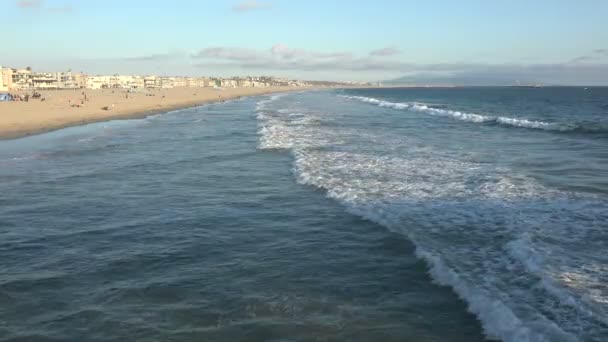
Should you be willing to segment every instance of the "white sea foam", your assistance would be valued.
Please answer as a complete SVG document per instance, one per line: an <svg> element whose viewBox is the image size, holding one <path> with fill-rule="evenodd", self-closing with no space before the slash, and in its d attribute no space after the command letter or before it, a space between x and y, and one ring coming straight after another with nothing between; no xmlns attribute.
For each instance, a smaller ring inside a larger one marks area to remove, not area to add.
<svg viewBox="0 0 608 342"><path fill-rule="evenodd" d="M391 230L405 235L417 246L416 255L428 262L433 279L439 283L451 286L480 320L488 337L510 341L575 341L579 339L599 341L608 316L608 290L602 280L608 276L608 267L599 266L606 260L599 254L590 259L585 247L568 250L565 246L584 246L590 236L603 234L608 217L605 202L547 188L532 179L486 163L479 163L470 158L445 154L405 137L398 137L342 126L330 126L322 124L333 114L319 115L297 107L294 103L267 102L258 111L259 149L289 149L294 157L294 174L299 182L325 190L328 196L342 203L348 211L383 225ZM366 97L364 102L400 109L405 108L479 122L488 118L475 114L431 108L423 104L393 104ZM380 154L369 153L368 146L385 147ZM597 244L592 250L602 251L601 238Z"/></svg>
<svg viewBox="0 0 608 342"><path fill-rule="evenodd" d="M382 107L387 107L400 110L407 110L425 113L430 115L450 117L459 120L476 123L494 122L502 125L534 129L550 130L565 131L573 128L564 128L558 124L531 120L520 118L514 118L499 116L484 115L446 109L434 108L428 105L420 103L397 103L361 96L342 96L341 97L358 100L367 103L375 104Z"/></svg>

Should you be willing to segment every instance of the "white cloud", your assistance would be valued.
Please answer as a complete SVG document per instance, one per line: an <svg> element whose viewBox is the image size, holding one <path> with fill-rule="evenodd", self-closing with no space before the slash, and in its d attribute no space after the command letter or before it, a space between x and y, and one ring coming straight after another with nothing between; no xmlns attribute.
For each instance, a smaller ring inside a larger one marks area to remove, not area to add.
<svg viewBox="0 0 608 342"><path fill-rule="evenodd" d="M71 5L67 4L51 7L46 7L43 0L20 0L16 2L16 6L22 10L33 11L44 11L41 13L61 14L65 14L70 13L74 11L74 9Z"/></svg>
<svg viewBox="0 0 608 342"><path fill-rule="evenodd" d="M310 54L305 50L301 49L297 49L291 48L283 44L276 44L271 48L271 52L273 56L284 59L290 59L306 57Z"/></svg>
<svg viewBox="0 0 608 342"><path fill-rule="evenodd" d="M18 8L25 9L37 9L42 7L42 1L40 0L18 0L20 1L16 1L16 5Z"/></svg>
<svg viewBox="0 0 608 342"><path fill-rule="evenodd" d="M587 80L588 84L601 84L608 76L608 63L579 63L529 64L445 63L423 64L383 58L396 53L394 48L375 50L362 57L349 52L326 53L290 47L284 44L277 44L268 50L259 50L240 48L215 47L204 49L193 57L195 67L237 70L245 70L255 72L332 73L330 74L369 75L389 74L396 75L411 75L420 79L440 79L473 84L511 84L516 80L532 80L540 82L558 84L582 84ZM592 52L596 54L603 54L604 50Z"/></svg>
<svg viewBox="0 0 608 342"><path fill-rule="evenodd" d="M258 59L262 57L260 53L255 50L251 49L234 47L211 47L209 48L205 48L201 50L197 53L192 56L194 58L203 58L224 60L233 61L241 61L254 60Z"/></svg>
<svg viewBox="0 0 608 342"><path fill-rule="evenodd" d="M299 70L329 70L333 69L348 70L356 70L360 69L380 67L384 68L384 65L374 66L375 61L354 58L352 52L340 52L324 53L296 48L292 48L284 44L276 44L269 50L263 51L245 48L229 47L213 47L202 49L191 57L201 61L198 65L222 64L220 65L256 69Z"/></svg>
<svg viewBox="0 0 608 342"><path fill-rule="evenodd" d="M370 52L370 56L391 56L401 54L400 50L394 47L388 47L380 49L374 50Z"/></svg>

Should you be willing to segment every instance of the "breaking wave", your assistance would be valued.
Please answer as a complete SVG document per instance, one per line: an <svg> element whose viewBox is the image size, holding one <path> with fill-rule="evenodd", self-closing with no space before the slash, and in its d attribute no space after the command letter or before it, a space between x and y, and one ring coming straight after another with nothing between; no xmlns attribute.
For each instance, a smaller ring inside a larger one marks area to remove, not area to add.
<svg viewBox="0 0 608 342"><path fill-rule="evenodd" d="M377 105L377 106L423 113L431 115L449 117L459 120L475 123L492 123L505 126L561 132L598 133L608 133L608 127L604 127L596 125L591 125L568 123L552 123L521 118L513 118L509 117L485 115L474 113L470 113L448 109L436 108L426 104L413 102L411 103L397 103L364 96L354 96L338 95L344 98L357 100L363 102Z"/></svg>
<svg viewBox="0 0 608 342"><path fill-rule="evenodd" d="M391 136L389 132L376 133L347 126L323 125L317 113L291 107L291 102L271 100L259 101L257 112L260 149L282 149L290 151L294 158L294 174L299 182L324 190L329 197L343 204L347 211L382 225L393 231L407 236L416 246L416 255L429 264L429 272L436 282L449 286L468 304L469 310L480 319L487 337L507 341L578 341L581 335L585 340L601 341L603 331L608 325L608 291L599 279L608 279L608 268L603 266L603 257L587 253L589 244L598 244L590 250L603 251L602 239L589 242L589 236L602 236L608 217L606 203L593 197L552 190L527 177L493 165L446 154L400 136ZM476 122L498 121L498 118L433 108L420 104L392 103L364 97L350 97L366 102L392 108L414 110ZM543 123L523 120L515 122L502 118L502 124L541 129ZM387 148L373 154L368 146ZM399 146L399 154L391 154L394 146Z"/></svg>

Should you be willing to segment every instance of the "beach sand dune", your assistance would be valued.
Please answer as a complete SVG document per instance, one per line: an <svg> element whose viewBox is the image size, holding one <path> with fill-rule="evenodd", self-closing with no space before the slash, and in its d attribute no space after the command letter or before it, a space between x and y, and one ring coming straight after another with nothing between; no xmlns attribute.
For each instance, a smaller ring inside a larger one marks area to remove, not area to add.
<svg viewBox="0 0 608 342"><path fill-rule="evenodd" d="M40 91L44 100L30 98L29 102L0 102L0 139L10 139L44 132L70 126L114 119L140 117L162 112L189 107L211 102L228 100L240 97L288 91L296 89L291 87L271 87L267 88L228 88L219 90L211 88L188 88L156 89L130 93L123 89L88 90L88 89L48 91Z"/></svg>

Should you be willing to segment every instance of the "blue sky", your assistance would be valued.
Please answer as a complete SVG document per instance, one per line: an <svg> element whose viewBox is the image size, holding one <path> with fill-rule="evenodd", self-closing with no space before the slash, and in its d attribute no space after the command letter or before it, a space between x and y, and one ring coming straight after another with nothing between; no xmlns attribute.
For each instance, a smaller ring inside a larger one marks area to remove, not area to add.
<svg viewBox="0 0 608 342"><path fill-rule="evenodd" d="M76 69L91 73L127 73L228 76L242 74L265 74L307 79L380 80L404 76L441 79L464 76L517 79L566 84L599 84L608 80L608 1L600 0L423 1L387 0L364 1L350 0L319 1L277 0L252 1L136 0L1 0L6 37L0 48L0 64L15 67L30 65L36 70Z"/></svg>

